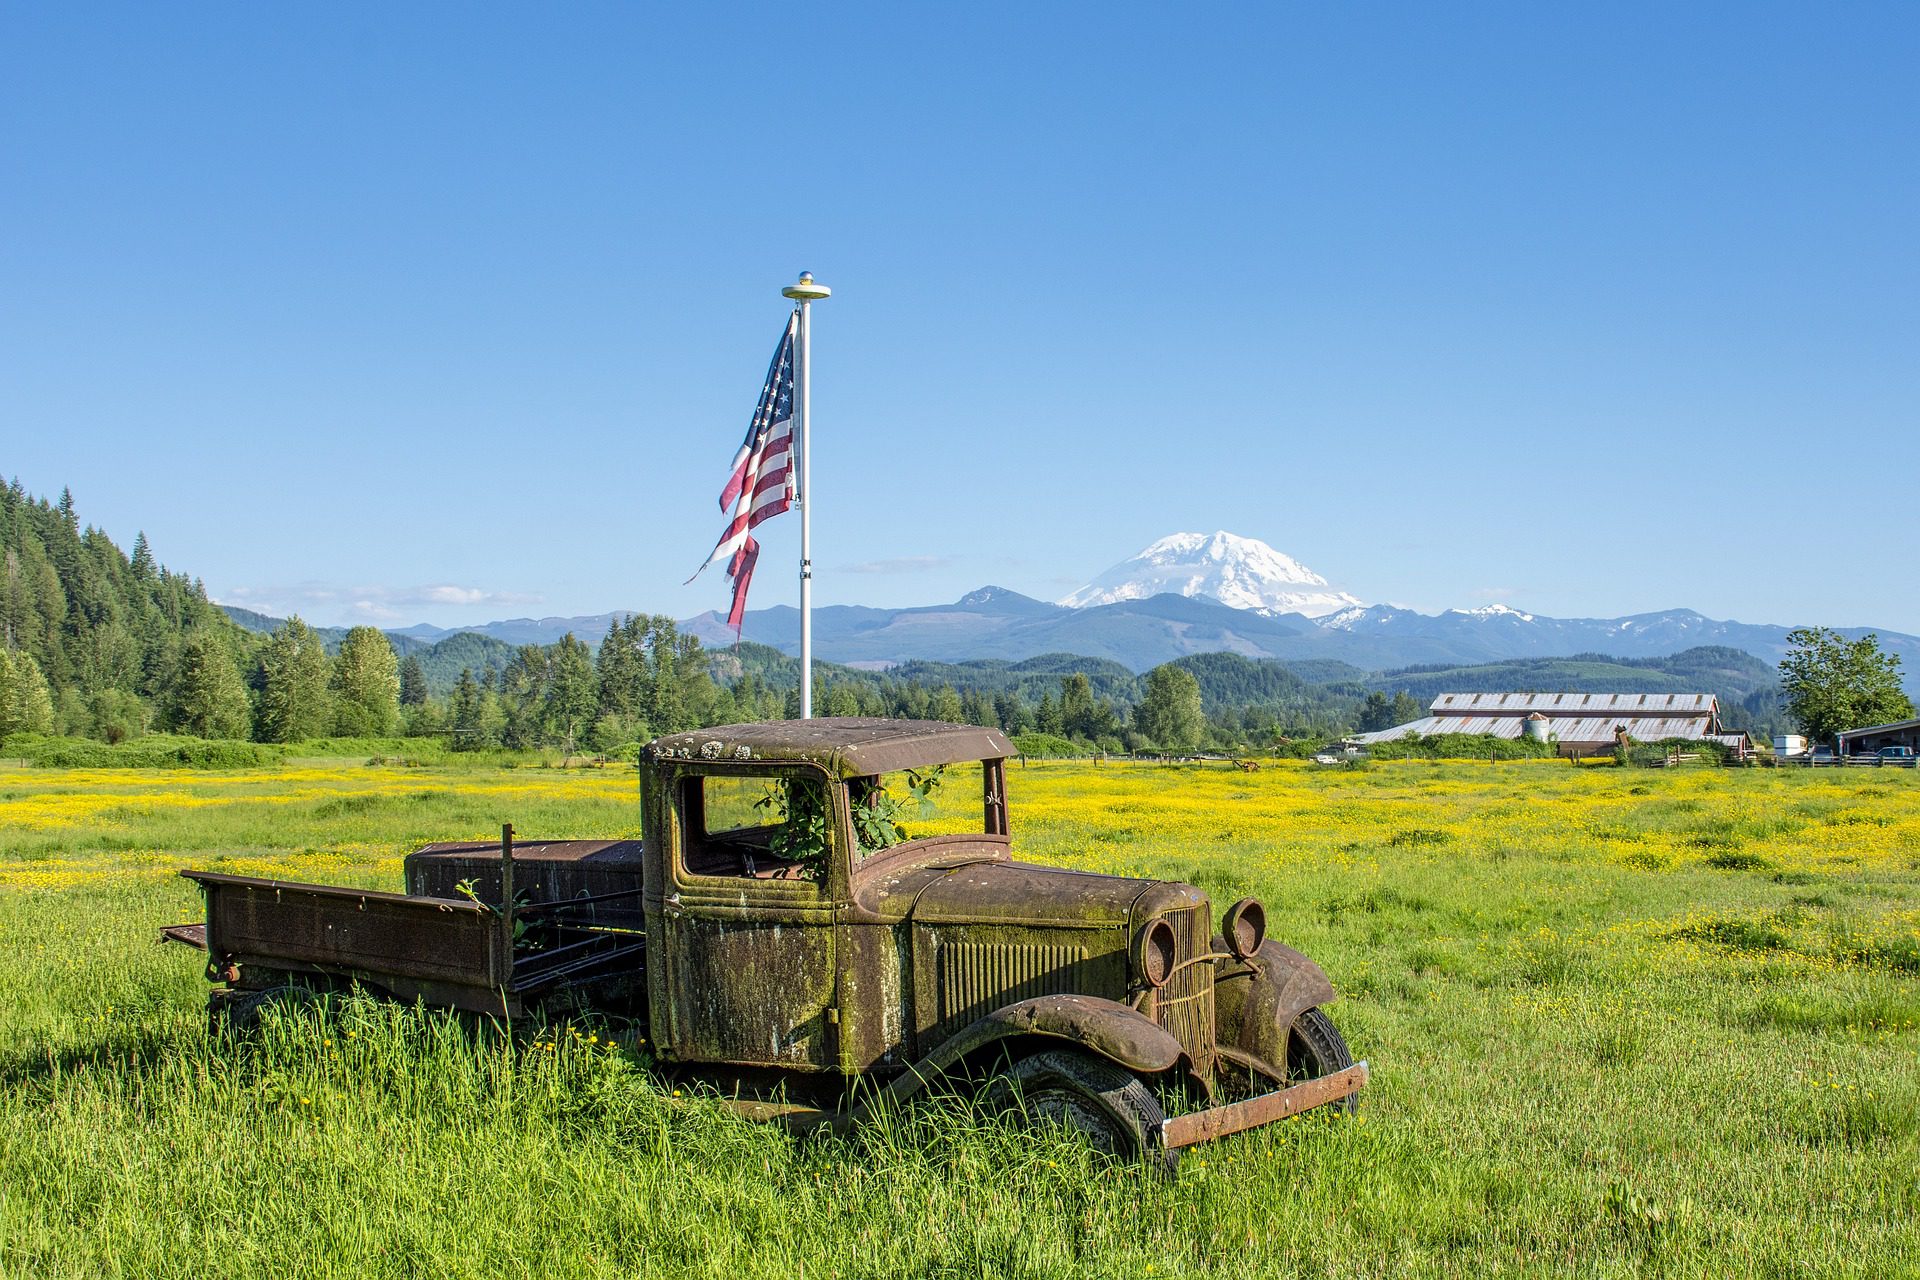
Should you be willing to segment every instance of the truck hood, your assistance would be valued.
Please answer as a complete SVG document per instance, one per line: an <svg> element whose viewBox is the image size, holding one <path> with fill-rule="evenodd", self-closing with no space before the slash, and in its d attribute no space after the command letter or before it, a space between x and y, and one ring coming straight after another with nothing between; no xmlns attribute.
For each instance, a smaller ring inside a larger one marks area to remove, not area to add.
<svg viewBox="0 0 1920 1280"><path fill-rule="evenodd" d="M1018 923L1040 926L1080 926L1124 923L1137 899L1160 882L1074 871L1022 862L984 862L958 868L930 881L919 893L909 913L916 924L979 923Z"/></svg>

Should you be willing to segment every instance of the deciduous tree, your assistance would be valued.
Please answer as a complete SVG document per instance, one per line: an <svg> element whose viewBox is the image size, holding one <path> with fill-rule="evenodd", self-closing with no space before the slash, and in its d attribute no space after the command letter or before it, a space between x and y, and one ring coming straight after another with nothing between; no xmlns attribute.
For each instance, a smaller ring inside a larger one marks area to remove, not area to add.
<svg viewBox="0 0 1920 1280"><path fill-rule="evenodd" d="M26 651L0 649L0 739L14 733L50 733L53 728L53 704L49 687L36 661Z"/></svg>
<svg viewBox="0 0 1920 1280"><path fill-rule="evenodd" d="M384 736L392 733L398 718L399 679L395 654L386 636L373 626L361 626L350 629L334 662L331 686L335 701L334 714L335 731L344 736Z"/></svg>
<svg viewBox="0 0 1920 1280"><path fill-rule="evenodd" d="M1356 726L1360 732L1374 732L1388 729L1420 719L1424 712L1419 702L1403 689L1390 697L1383 690L1369 693L1362 707Z"/></svg>
<svg viewBox="0 0 1920 1280"><path fill-rule="evenodd" d="M571 746L586 730L592 721L598 697L598 683L592 653L570 632L551 648L545 717L549 732L563 739Z"/></svg>
<svg viewBox="0 0 1920 1280"><path fill-rule="evenodd" d="M1162 747L1184 747L1198 745L1204 736L1205 722L1198 683L1190 672L1172 664L1164 664L1147 673L1143 697L1135 712L1135 728L1149 743Z"/></svg>
<svg viewBox="0 0 1920 1280"><path fill-rule="evenodd" d="M1792 630L1787 636L1791 649L1779 665L1782 691L1789 714L1815 742L1828 742L1840 731L1908 718L1914 714L1913 704L1902 689L1899 656L1881 650L1873 633L1851 641L1829 628L1815 627Z"/></svg>

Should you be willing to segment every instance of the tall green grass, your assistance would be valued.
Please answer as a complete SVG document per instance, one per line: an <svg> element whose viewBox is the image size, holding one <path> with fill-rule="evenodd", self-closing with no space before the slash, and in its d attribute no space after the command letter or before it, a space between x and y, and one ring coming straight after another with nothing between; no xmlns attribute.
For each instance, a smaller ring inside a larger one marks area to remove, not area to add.
<svg viewBox="0 0 1920 1280"><path fill-rule="evenodd" d="M727 1116L698 1086L653 1068L637 1026L590 1021L520 1031L353 999L270 1022L258 1044L239 1048L207 1035L198 957L154 942L153 927L196 914L193 887L166 873L179 857L277 860L391 885L407 842L515 823L530 832L615 835L634 828L633 773L597 779L517 770L377 770L291 784L314 794L268 803L271 773L186 778L211 803L141 814L135 794L92 851L46 845L75 832L7 830L44 787L111 787L37 771L0 776L0 872L21 871L0 908L0 1276L1627 1276L1892 1276L1920 1274L1920 985L1901 946L1920 903L1920 790L1826 774L1811 778L1406 762L1364 773L1043 766L1011 774L1017 846L1026 857L1191 878L1222 904L1248 891L1265 898L1273 934L1321 960L1343 992L1332 1013L1376 1073L1357 1120L1306 1117L1191 1151L1175 1182L1100 1161L1068 1137L1020 1133L956 1099L938 1100L846 1137L799 1139ZM110 873L33 888L37 868L91 862ZM1743 851L1765 865L1717 866L1715 857Z"/></svg>

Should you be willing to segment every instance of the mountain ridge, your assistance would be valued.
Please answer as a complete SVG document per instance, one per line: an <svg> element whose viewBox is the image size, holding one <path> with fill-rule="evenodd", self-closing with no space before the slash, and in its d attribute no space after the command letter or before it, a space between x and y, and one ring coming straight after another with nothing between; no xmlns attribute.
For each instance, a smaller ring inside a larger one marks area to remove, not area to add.
<svg viewBox="0 0 1920 1280"><path fill-rule="evenodd" d="M1774 664L1786 654L1789 626L1711 619L1691 609L1673 609L1605 619L1558 619L1505 608L1425 614L1388 605L1356 606L1320 619L1231 608L1206 598L1165 593L1144 599L1068 608L997 589L983 602L978 591L953 604L889 610L863 606L816 607L813 623L816 657L837 662L893 663L982 659L1018 660L1061 651L1117 661L1137 671L1200 652L1233 652L1247 657L1337 663L1372 672L1429 664L1464 665L1583 654L1608 654L1626 658L1664 657L1707 645L1737 649ZM798 610L784 605L746 613L742 638L797 653ZM1902 657L1910 687L1920 672L1920 637L1870 626L1834 628L1849 638L1876 633L1885 649ZM733 644L734 634L714 610L681 621L681 626L710 644Z"/></svg>
<svg viewBox="0 0 1920 1280"><path fill-rule="evenodd" d="M1664 657L1702 646L1732 647L1772 664L1786 654L1789 626L1711 619L1691 609L1672 609L1605 619L1560 619L1499 607L1426 614L1389 605L1357 606L1319 618L1232 608L1206 597L1165 593L1144 599L1074 608L1042 601L1002 587L986 585L950 603L892 609L857 605L822 606L813 613L816 656L823 661L884 669L915 662L1022 661L1052 653L1112 661L1138 672L1181 657L1218 652L1323 666L1330 672L1378 672L1432 665L1446 667L1600 654L1629 659ZM462 628L409 627L387 631L400 653L425 652L458 635L477 635L507 646L554 643L568 633L595 647L618 611L571 618L509 619ZM799 614L791 605L748 611L741 638L793 655L798 650ZM1920 637L1869 627L1834 628L1849 639L1876 633L1884 649L1901 656L1909 688L1920 684ZM680 620L680 627L711 647L731 647L736 636L715 610ZM251 631L271 630L280 621L233 606L219 607ZM334 648L346 629L316 627Z"/></svg>

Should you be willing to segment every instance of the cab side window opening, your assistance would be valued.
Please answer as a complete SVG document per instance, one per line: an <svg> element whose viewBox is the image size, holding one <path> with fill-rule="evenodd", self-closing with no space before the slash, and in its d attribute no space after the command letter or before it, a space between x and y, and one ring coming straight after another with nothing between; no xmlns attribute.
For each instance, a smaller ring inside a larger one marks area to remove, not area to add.
<svg viewBox="0 0 1920 1280"><path fill-rule="evenodd" d="M824 785L817 779L797 775L777 778L712 775L686 778L682 798L687 837L684 856L687 872L702 876L737 876L764 879L805 879L824 884L831 847L832 811Z"/></svg>

